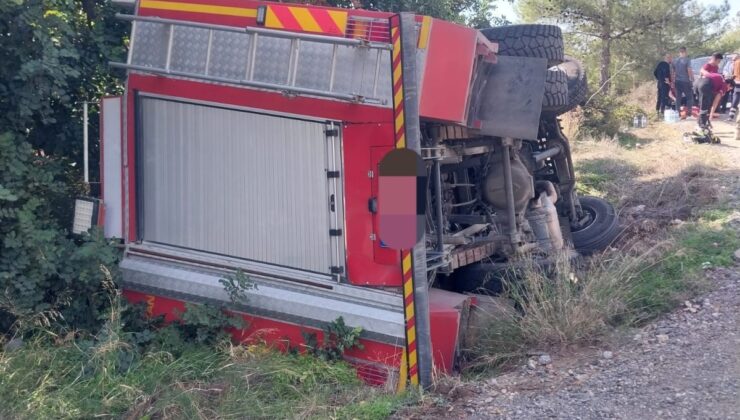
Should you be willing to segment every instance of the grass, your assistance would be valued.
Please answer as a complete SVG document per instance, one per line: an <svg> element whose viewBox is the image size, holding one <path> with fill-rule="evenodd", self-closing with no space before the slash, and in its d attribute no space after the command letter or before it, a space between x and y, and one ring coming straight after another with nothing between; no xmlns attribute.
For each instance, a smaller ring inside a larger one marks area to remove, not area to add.
<svg viewBox="0 0 740 420"><path fill-rule="evenodd" d="M642 313L642 318L651 318L659 314L670 310L686 298L690 297L705 289L707 285L703 279L702 270L707 268L733 266L732 253L740 247L740 234L728 225L729 213L718 210L710 210L696 222L675 233L676 244L667 251L659 262L643 272L638 283L632 292Z"/></svg>
<svg viewBox="0 0 740 420"><path fill-rule="evenodd" d="M411 398L407 395L391 394L384 390L367 386L358 377L354 367L344 362L329 362L310 355L283 353L263 345L234 345L228 340L214 345L184 343L181 338L174 339L165 333L166 329L155 332L157 342L142 349L137 343L137 333L122 333L120 296L112 304L107 324L96 337L82 337L75 334L60 337L48 332L37 333L17 350L0 351L0 419L19 419L59 418L190 419L290 418L311 419L384 419Z"/></svg>
<svg viewBox="0 0 740 420"><path fill-rule="evenodd" d="M546 271L534 265L526 268L514 278L504 280L504 298L508 299L516 309L504 315L499 313L477 331L477 341L467 354L474 372L501 368L524 357L534 349L559 348L594 344L608 338L611 332L618 328L638 326L673 308L702 291L708 286L702 272L706 268L732 266L732 252L740 247L740 236L722 218L690 225L673 234L670 238L637 255L627 250L611 251L593 258L583 267L576 267L565 255L558 258L554 271Z"/></svg>
<svg viewBox="0 0 740 420"><path fill-rule="evenodd" d="M122 364L118 352L100 353L100 349L84 350L77 344L54 345L46 340L37 340L18 350L0 354L0 418L36 419L41 418L157 418L170 419L287 418L348 418L383 419L390 415L407 398L368 388L359 381L353 368L345 363L328 363L312 357L282 354L262 346L230 347L218 350L205 346L191 346L177 358L168 352L152 352L130 365Z"/></svg>

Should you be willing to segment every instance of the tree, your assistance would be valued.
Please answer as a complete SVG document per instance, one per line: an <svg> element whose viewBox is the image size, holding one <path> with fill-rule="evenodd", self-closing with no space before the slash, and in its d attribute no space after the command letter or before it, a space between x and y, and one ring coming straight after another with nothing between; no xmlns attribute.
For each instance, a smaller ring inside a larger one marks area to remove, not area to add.
<svg viewBox="0 0 740 420"><path fill-rule="evenodd" d="M740 53L740 11L734 17L727 30L723 30L721 35L714 42L710 44L708 48L704 48L704 53L708 54L712 52L717 51L724 53Z"/></svg>
<svg viewBox="0 0 740 420"><path fill-rule="evenodd" d="M78 163L82 162L81 146L82 128L81 103L85 100L94 100L105 94L121 92L121 80L112 75L107 66L108 61L125 58L125 40L129 25L116 19L114 15L116 11L109 1L100 0L2 0L0 4L0 104L0 132L9 131L17 134L37 149L43 149L45 153L69 158Z"/></svg>
<svg viewBox="0 0 740 420"><path fill-rule="evenodd" d="M100 323L100 315L109 304L110 281L117 277L115 269L118 252L97 236L97 240L70 237L67 228L71 223L72 198L81 192L80 184L81 172L71 164L82 162L81 145L82 131L81 102L120 91L122 83L110 74L106 64L110 60L121 60L125 55L124 39L128 24L114 20L115 10L107 0L1 0L0 8L0 333L13 333L25 326L40 325L63 328L91 328Z"/></svg>
<svg viewBox="0 0 740 420"><path fill-rule="evenodd" d="M307 3L327 6L398 12L408 11L468 25L478 28L489 27L493 24L503 24L507 23L502 17L495 15L496 4L500 1L514 2L512 0L314 0ZM295 0L294 3L306 3L305 1Z"/></svg>
<svg viewBox="0 0 740 420"><path fill-rule="evenodd" d="M600 86L604 92L610 92L613 68L612 61L614 50L618 49L623 52L631 49L634 56L644 57L647 52L652 57L656 52L637 49L646 39L662 52L670 51L680 43L684 43L690 38L698 38L705 42L717 33L710 30L723 19L729 9L727 0L720 6L704 7L692 0L521 0L520 11L526 21L548 21L564 24L567 31L589 40L596 41L597 45L589 44L598 48L598 57Z"/></svg>

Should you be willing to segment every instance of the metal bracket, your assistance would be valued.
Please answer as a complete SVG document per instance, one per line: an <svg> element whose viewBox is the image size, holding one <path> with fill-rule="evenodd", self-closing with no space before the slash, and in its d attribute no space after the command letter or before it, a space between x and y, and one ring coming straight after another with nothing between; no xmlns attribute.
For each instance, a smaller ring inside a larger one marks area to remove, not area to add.
<svg viewBox="0 0 740 420"><path fill-rule="evenodd" d="M340 178L340 171L327 171L327 178Z"/></svg>
<svg viewBox="0 0 740 420"><path fill-rule="evenodd" d="M344 267L340 266L331 266L330 269L331 274L344 274Z"/></svg>
<svg viewBox="0 0 740 420"><path fill-rule="evenodd" d="M343 231L341 230L343 229L330 229L329 232L330 236L342 236Z"/></svg>

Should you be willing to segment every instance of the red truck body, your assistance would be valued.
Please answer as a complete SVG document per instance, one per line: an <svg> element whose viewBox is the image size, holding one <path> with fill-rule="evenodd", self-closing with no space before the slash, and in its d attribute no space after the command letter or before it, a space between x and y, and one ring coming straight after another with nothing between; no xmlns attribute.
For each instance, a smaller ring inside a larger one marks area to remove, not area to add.
<svg viewBox="0 0 740 420"><path fill-rule="evenodd" d="M378 194L377 166L385 154L396 146L396 120L391 93L398 81L392 69L391 13L239 0L140 0L136 7L125 97L102 99L102 172L112 179L102 179L108 236L121 236L127 247L123 263L125 295L131 300L147 302L151 314L165 314L170 320L186 301L219 301L216 278L240 268L259 282L253 305L229 308L248 320L248 329L233 332L237 340L265 340L282 348L302 343L302 331L321 333L321 325L340 314L351 326L363 326L363 350L351 350L346 356L370 383L392 385L405 375L401 367L408 338L404 331L401 252L383 246L378 237L378 219L367 203ZM473 76L480 60L495 60L495 47L473 29L418 15L417 70L419 85L419 117L446 126L466 126ZM453 370L466 309L471 303L467 296L433 289L429 305L434 362L443 371ZM370 57L359 71L358 58L337 59L338 52L316 56L329 37L375 43L376 51L353 46L345 52ZM273 36L278 32L321 36L315 44L311 38L300 38L300 48L294 40L282 56L274 51L284 47ZM235 50L247 56L246 76L227 77ZM274 42L276 50L233 47L238 35L252 42ZM315 197L314 191L327 191L332 213L322 217ZM284 61L288 66L286 83L266 82L281 67L269 60ZM330 83L326 95L354 95L354 100L312 94L313 84ZM299 249L269 254L269 250L290 242L281 238L292 233ZM303 139L304 128L330 138L328 145ZM326 222L331 237L318 238L312 227ZM302 167L315 151L327 164ZM374 101L351 84L358 80L380 100ZM221 27L256 29L254 33L232 35ZM332 67L330 81L322 78L321 66ZM293 218L304 208L317 217ZM375 311L363 320L363 306ZM294 137L309 143L293 147ZM290 302L307 303L306 311ZM264 81L257 80L264 62ZM346 79L346 93L337 88ZM284 201L280 194L283 189L290 194ZM284 165L288 175L279 182ZM215 63L223 63L218 77ZM265 220L273 212L279 220ZM321 57L332 57L330 66ZM373 89L367 86L374 73ZM294 157L291 150L304 150Z"/></svg>

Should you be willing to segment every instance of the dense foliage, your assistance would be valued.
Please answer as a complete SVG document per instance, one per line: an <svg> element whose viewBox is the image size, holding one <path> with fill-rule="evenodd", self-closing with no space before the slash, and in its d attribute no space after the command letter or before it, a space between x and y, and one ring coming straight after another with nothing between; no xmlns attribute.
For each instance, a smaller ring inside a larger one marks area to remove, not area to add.
<svg viewBox="0 0 740 420"><path fill-rule="evenodd" d="M66 182L64 169L57 159L35 153L29 144L8 133L0 135L0 247L0 327L5 331L32 326L86 328L93 327L109 303L110 295L104 283L115 281L116 250L108 245L97 235L75 241L69 238L60 220L70 220L67 216L72 190Z"/></svg>
<svg viewBox="0 0 740 420"><path fill-rule="evenodd" d="M81 102L120 91L121 83L107 70L107 61L125 56L124 36L126 25L113 19L115 11L110 2L99 0L8 0L0 2L0 138L0 333L13 333L29 327L42 326L54 330L95 328L100 323L99 318L110 304L111 283L116 280L117 251L103 240L97 232L86 238L72 238L68 231L72 218L73 198L89 191L81 182L82 142ZM91 144L91 168L95 179L97 146L94 140ZM92 123L97 120L93 106ZM95 138L94 126L91 138Z"/></svg>
<svg viewBox="0 0 740 420"><path fill-rule="evenodd" d="M20 138L30 142L35 149L43 149L46 153L69 158L78 165L82 163L82 101L87 100L93 101L103 95L121 92L121 81L113 76L107 67L108 60L121 60L125 55L124 38L129 24L114 19L115 9L110 2L102 0L5 0L0 3L0 108L0 131L10 131L24 135ZM97 150L92 148L91 157L97 156ZM94 124L96 120L94 113L90 119Z"/></svg>
<svg viewBox="0 0 740 420"><path fill-rule="evenodd" d="M513 0L311 0L307 2L296 0L295 3L309 3L329 6L351 8L360 8L370 10L377 10L398 12L409 11L446 20L465 24L479 28L485 28L494 25L501 25L506 23L505 19L496 13L497 4L504 1L513 2Z"/></svg>

